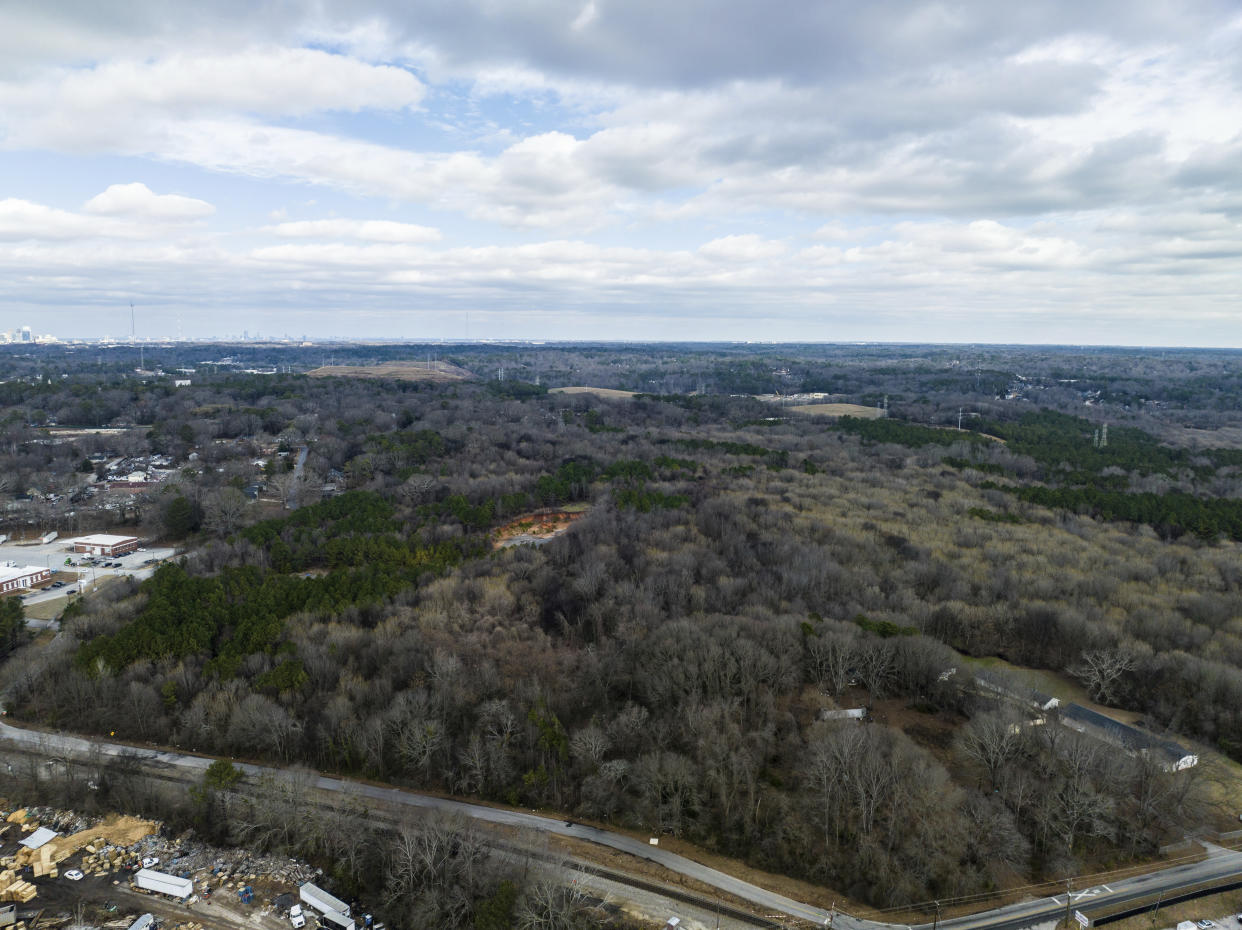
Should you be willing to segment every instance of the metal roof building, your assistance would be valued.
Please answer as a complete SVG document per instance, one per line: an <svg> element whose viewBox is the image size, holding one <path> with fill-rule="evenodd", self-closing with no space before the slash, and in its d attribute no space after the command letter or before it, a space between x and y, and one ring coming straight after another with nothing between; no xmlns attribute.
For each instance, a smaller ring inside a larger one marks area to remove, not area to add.
<svg viewBox="0 0 1242 930"><path fill-rule="evenodd" d="M1198 761L1197 755L1174 741L1162 738L1075 703L1065 705L1061 715L1061 722L1071 728L1119 746L1131 753L1155 756L1167 771L1176 771L1195 766Z"/></svg>
<svg viewBox="0 0 1242 930"><path fill-rule="evenodd" d="M19 590L27 589L43 582L50 580L52 573L48 568L40 566L18 566L10 561L6 564L0 564L0 593L6 593Z"/></svg>
<svg viewBox="0 0 1242 930"><path fill-rule="evenodd" d="M101 534L94 534L76 538L72 542L73 551L83 553L108 557L114 557L134 551L138 548L140 540L136 537Z"/></svg>

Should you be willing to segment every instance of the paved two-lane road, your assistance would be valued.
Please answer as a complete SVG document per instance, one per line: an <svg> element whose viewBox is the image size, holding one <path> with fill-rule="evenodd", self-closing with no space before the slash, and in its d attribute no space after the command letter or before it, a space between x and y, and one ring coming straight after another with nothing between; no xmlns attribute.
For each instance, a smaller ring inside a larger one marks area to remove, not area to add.
<svg viewBox="0 0 1242 930"><path fill-rule="evenodd" d="M627 835L521 811L486 806L414 793L406 790L318 776L313 786L325 791L343 791L384 802L459 814L486 822L517 827L588 841L653 861L671 871L752 903L770 913L779 913L822 925L828 921L828 910L798 902ZM1242 852L1222 850L1206 860L1071 892L1070 909L1088 910L1114 905L1208 881L1242 875ZM213 759L156 749L143 749L69 735L28 730L0 723L0 739L41 753L84 754L94 752L109 756L129 755L152 765L202 773ZM938 922L943 930L1013 930L1052 922L1065 915L1066 903L1064 894ZM896 925L869 921L838 913L832 925L843 930L895 930ZM238 766L251 775L282 774L280 769L243 764Z"/></svg>
<svg viewBox="0 0 1242 930"><path fill-rule="evenodd" d="M826 910L798 902L758 887L694 861L626 835L526 812L491 807L414 793L409 791L320 776L311 784L324 791L347 791L351 794L386 802L459 814L486 822L529 829L585 840L648 859L688 878L694 879L757 905L770 912L778 912L823 925L829 915ZM203 772L214 760L165 750L144 749L74 736L28 730L0 723L0 740L10 741L35 751L60 754L86 754L93 751L108 756L126 755L150 764L196 772ZM247 764L238 764L248 775L279 774L279 769ZM836 925L855 930L863 925L838 916Z"/></svg>

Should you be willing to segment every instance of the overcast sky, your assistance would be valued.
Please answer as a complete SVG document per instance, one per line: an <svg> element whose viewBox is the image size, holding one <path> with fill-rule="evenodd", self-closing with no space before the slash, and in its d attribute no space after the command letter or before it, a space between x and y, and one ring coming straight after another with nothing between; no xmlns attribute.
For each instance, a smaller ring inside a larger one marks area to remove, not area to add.
<svg viewBox="0 0 1242 930"><path fill-rule="evenodd" d="M24 324L63 337L129 334L131 301L140 336L222 336L237 334L426 338L858 340L1242 345L1242 8L1238 3L1150 0L945 3L807 0L320 0L316 3L148 0L6 0L0 7L0 330Z"/></svg>

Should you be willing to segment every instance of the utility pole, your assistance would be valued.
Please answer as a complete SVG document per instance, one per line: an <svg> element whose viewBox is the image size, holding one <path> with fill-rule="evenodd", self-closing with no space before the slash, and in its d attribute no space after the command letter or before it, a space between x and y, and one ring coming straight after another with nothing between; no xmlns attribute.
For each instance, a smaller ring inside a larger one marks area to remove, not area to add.
<svg viewBox="0 0 1242 930"><path fill-rule="evenodd" d="M959 406L958 422L957 427L960 432L962 428L963 408Z"/></svg>
<svg viewBox="0 0 1242 930"><path fill-rule="evenodd" d="M1066 905L1065 922L1067 930L1069 928L1071 920L1071 901L1072 877L1066 878Z"/></svg>
<svg viewBox="0 0 1242 930"><path fill-rule="evenodd" d="M936 912L933 926L933 930L937 930L939 920L941 916L941 903L937 900L935 902Z"/></svg>

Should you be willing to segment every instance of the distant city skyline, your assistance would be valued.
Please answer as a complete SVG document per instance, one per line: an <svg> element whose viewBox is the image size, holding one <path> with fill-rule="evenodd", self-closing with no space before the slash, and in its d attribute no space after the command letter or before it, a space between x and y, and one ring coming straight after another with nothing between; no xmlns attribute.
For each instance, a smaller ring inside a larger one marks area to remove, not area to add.
<svg viewBox="0 0 1242 930"><path fill-rule="evenodd" d="M61 338L210 339L250 331L316 339L919 342L1234 347L1242 344L1238 289L1242 268L1242 11L1229 2L1048 4L1020 7L983 3L766 4L595 0L537 0L528 4L348 2L286 4L14 0L0 12L0 331L29 328Z"/></svg>

